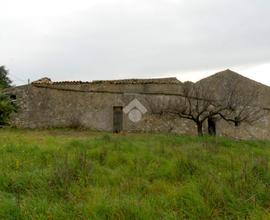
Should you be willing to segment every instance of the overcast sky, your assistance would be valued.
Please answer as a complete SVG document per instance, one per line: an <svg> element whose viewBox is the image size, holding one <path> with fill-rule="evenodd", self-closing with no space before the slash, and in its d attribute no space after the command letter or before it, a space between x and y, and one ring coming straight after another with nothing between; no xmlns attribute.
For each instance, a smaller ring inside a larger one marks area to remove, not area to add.
<svg viewBox="0 0 270 220"><path fill-rule="evenodd" d="M28 78L34 80L46 76L56 80L86 80L176 76L181 80L197 80L221 70L229 68L258 81L270 85L270 0L147 0L22 0L0 0L1 5L0 22L1 29L0 38L0 65L5 65L10 71L11 77L16 84L24 84Z"/></svg>

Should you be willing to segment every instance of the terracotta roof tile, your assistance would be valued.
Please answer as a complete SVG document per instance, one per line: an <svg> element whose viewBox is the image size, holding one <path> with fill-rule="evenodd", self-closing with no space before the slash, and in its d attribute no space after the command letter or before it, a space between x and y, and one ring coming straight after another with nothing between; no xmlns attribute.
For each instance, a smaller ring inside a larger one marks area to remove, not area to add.
<svg viewBox="0 0 270 220"><path fill-rule="evenodd" d="M65 85L70 84L68 85L81 84L179 84L181 83L177 78L173 77L169 78L163 78L143 79L132 79L112 80L99 80L88 82L90 81L62 81L54 82L45 80L43 80L48 78L44 78L40 80L34 81L33 84L42 84L61 85Z"/></svg>

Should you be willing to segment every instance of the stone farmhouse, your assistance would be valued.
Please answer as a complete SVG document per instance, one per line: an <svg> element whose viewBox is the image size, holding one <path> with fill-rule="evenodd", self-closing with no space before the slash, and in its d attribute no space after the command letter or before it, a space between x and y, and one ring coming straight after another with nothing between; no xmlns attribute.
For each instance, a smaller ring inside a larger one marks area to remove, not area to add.
<svg viewBox="0 0 270 220"><path fill-rule="evenodd" d="M13 115L11 125L15 127L24 128L45 128L68 127L79 127L102 131L129 132L171 132L179 134L196 134L196 125L189 120L181 118L176 116L152 114L150 103L167 103L181 97L183 90L182 91L183 83L175 78L147 79L135 79L96 81L89 82L73 81L53 82L47 77L29 84L10 88L5 91L15 100L19 107L18 112ZM222 94L222 89L232 80L238 80L241 87L255 86L260 90L259 103L267 113L261 118L253 124L241 124L241 126L233 126L224 121L217 121L215 126L217 135L239 138L253 138L270 139L270 87L259 83L244 77L230 70L225 70L202 80L197 83L213 88L217 94ZM206 121L203 129L207 134L207 123Z"/></svg>

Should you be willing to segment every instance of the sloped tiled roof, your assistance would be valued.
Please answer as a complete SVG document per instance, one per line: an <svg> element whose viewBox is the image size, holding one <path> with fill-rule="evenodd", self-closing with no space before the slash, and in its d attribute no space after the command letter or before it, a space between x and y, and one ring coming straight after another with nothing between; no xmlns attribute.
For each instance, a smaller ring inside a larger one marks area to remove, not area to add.
<svg viewBox="0 0 270 220"><path fill-rule="evenodd" d="M224 89L228 86L233 85L240 89L243 92L250 92L253 88L253 90L258 92L260 96L261 103L263 103L265 107L266 106L270 106L270 87L268 86L248 78L228 69L227 70L219 72L213 75L203 79L195 83L197 85L202 86L206 88L210 87L215 93L218 96L224 93Z"/></svg>
<svg viewBox="0 0 270 220"><path fill-rule="evenodd" d="M236 80L244 84L246 84L256 86L269 87L263 84L248 78L233 71L229 69L222 71L210 76L203 79L197 82L196 84L204 84L215 85L219 85L220 83L224 83L228 81Z"/></svg>
<svg viewBox="0 0 270 220"><path fill-rule="evenodd" d="M247 87L254 86L252 87L257 87L263 89L269 90L270 88L269 86L263 84L248 78L237 73L228 69L227 70L219 72L215 74L205 78L195 83L198 85L203 85L208 86L215 87L217 91L227 84L234 82L235 82L239 83L237 84L238 86Z"/></svg>
<svg viewBox="0 0 270 220"><path fill-rule="evenodd" d="M181 84L181 83L177 78L173 77L169 78L163 78L143 79L132 79L112 80L99 80L88 82L87 80L86 82L80 81L60 81L56 82L48 81L47 78L44 78L33 82L33 84L41 84L39 83L46 84L57 85L76 84Z"/></svg>
<svg viewBox="0 0 270 220"><path fill-rule="evenodd" d="M173 77L169 78L161 78L143 79L131 79L113 80L106 80L94 81L91 83L96 84L102 83L111 84L177 84L181 83L177 78Z"/></svg>

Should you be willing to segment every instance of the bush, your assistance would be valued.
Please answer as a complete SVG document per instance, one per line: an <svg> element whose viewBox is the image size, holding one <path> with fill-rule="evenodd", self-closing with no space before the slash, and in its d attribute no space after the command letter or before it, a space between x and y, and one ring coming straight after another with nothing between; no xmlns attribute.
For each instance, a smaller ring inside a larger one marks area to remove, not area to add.
<svg viewBox="0 0 270 220"><path fill-rule="evenodd" d="M14 111L15 113L17 109L17 107L13 101L8 98L9 97L5 95L0 93L0 126L7 125L11 115Z"/></svg>

